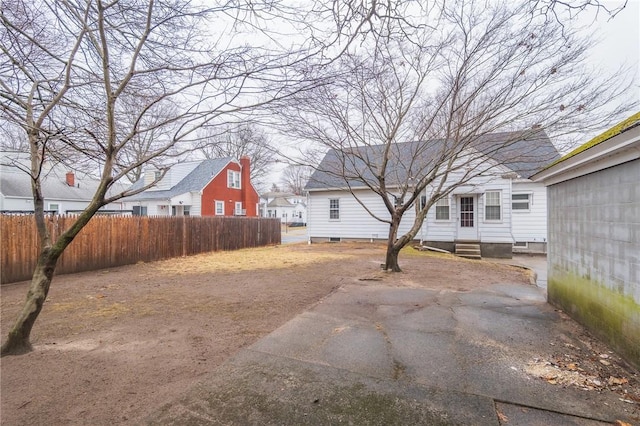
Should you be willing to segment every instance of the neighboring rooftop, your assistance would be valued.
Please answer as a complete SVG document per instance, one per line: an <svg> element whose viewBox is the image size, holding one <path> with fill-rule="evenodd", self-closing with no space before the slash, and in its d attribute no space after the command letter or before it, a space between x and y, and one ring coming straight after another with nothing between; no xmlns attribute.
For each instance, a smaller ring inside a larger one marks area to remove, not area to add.
<svg viewBox="0 0 640 426"><path fill-rule="evenodd" d="M92 199L98 187L100 181L82 173L74 172L74 186L67 184L66 175L69 171L67 167L61 164L47 164L42 167L42 193L46 199L77 201L87 201ZM25 198L29 199L33 197L31 185L31 179L27 171L29 170L28 154L20 155L13 155L16 153L3 153L0 163L0 193L5 196L17 198ZM124 190L126 186L116 183L112 188L110 193Z"/></svg>
<svg viewBox="0 0 640 426"><path fill-rule="evenodd" d="M295 205L291 203L284 197L277 197L270 201L267 205L267 207L292 207Z"/></svg>

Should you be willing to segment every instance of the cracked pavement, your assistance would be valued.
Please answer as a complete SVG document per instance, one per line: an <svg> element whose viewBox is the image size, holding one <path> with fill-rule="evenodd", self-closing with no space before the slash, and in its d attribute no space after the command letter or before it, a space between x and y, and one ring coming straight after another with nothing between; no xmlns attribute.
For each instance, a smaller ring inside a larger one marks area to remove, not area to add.
<svg viewBox="0 0 640 426"><path fill-rule="evenodd" d="M638 404L625 403L612 391L589 392L576 388L553 385L526 373L527 364L547 351L555 339L580 345L580 340L563 316L546 303L543 291L536 286L501 284L470 291L436 290L367 283L345 285L313 307L241 352L207 377L182 399L164 407L149 422L156 424L474 424L482 425L551 424L599 425L621 420L634 423L640 415Z"/></svg>

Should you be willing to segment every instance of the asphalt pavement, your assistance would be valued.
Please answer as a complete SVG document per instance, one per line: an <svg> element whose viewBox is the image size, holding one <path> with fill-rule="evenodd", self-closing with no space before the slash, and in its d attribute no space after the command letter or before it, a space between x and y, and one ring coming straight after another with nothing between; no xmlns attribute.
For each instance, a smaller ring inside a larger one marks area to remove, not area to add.
<svg viewBox="0 0 640 426"><path fill-rule="evenodd" d="M304 242L308 241L307 231L307 227L291 227L282 225L281 234L281 240L282 244L290 244L295 243Z"/></svg>
<svg viewBox="0 0 640 426"><path fill-rule="evenodd" d="M553 338L578 344L580 337L571 335L559 313L546 303L543 289L533 285L506 283L466 292L395 286L391 280L364 284L354 279L308 310L230 359L196 385L182 398L163 407L148 420L150 424L299 425L551 425L600 425L622 420L631 424L639 414L637 405L630 406L611 391L593 392L550 384L527 373L527 366Z"/></svg>

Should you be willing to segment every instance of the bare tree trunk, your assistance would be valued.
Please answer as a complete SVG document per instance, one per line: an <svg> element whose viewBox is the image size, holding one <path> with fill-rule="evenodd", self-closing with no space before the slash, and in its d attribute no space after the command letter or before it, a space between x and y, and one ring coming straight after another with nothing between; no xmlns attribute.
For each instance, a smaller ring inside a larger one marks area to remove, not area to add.
<svg viewBox="0 0 640 426"><path fill-rule="evenodd" d="M24 354L31 351L30 334L33 327L46 299L57 263L58 259L73 240L89 221L101 205L95 202L88 206L85 210L65 232L57 238L53 245L48 244L50 237L45 225L43 229L46 235L41 235L41 242L42 246L23 308L8 335L7 339L0 349L0 356ZM105 186L98 190L98 197L104 198ZM38 219L44 224L44 216ZM104 167L110 167L109 163Z"/></svg>
<svg viewBox="0 0 640 426"><path fill-rule="evenodd" d="M23 354L32 351L32 346L30 342L30 333L41 310L46 299L50 286L55 268L59 255L51 253L51 249L43 249L39 256L38 261L33 274L30 286L25 303L12 329L9 331L7 339L0 349L0 356Z"/></svg>
<svg viewBox="0 0 640 426"><path fill-rule="evenodd" d="M393 244L387 247L386 260L384 269L389 270L393 272L402 272L401 268L399 267L398 260L399 253L400 249L396 248Z"/></svg>
<svg viewBox="0 0 640 426"><path fill-rule="evenodd" d="M401 268L399 267L398 260L399 251L405 246L403 245L398 245L396 239L401 217L396 215L392 215L389 233L387 243L387 247L385 264L384 271L401 272Z"/></svg>

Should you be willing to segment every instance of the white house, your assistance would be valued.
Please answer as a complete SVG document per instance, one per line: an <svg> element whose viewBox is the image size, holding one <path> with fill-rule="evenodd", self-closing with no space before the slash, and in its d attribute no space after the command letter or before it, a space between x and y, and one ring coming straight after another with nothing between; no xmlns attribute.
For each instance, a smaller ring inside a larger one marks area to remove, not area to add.
<svg viewBox="0 0 640 426"><path fill-rule="evenodd" d="M65 214L70 213L77 213L87 207L96 191L100 181L85 174L73 171L62 165L47 162L43 165L41 174L42 190L44 198L44 210L49 213ZM2 152L0 156L0 213L32 213L34 209L31 179L28 173L30 161L27 154L12 152ZM99 212L103 214L110 213L127 213L122 202L115 202L102 207ZM125 186L116 184L112 192L125 190Z"/></svg>
<svg viewBox="0 0 640 426"><path fill-rule="evenodd" d="M456 242L473 242L480 246L481 254L488 257L511 257L512 251L545 252L547 239L546 218L546 191L544 185L532 181L528 178L551 161L559 157L558 152L544 132L538 131L533 135L520 132L506 132L489 135L478 149L487 154L475 155L476 159L467 166L481 165L489 170L456 189L439 201L429 212L416 238L428 245L454 251ZM372 217L364 206L379 217L390 217L381 198L361 181L349 179L349 187L358 196L359 202L347 188L344 178L325 171L338 168L331 166L343 157L329 151L305 188L308 192L308 233L310 242L351 240L375 240L388 238L389 225ZM397 144L397 160L392 161L388 170L389 182L396 176L409 173L394 165L416 163L416 158L408 158L413 151L408 144ZM404 216L399 229L400 234L407 232L415 217L414 209L409 209ZM508 147L501 150L493 149L496 144L511 141ZM451 183L460 177L454 173L450 178ZM360 156L373 155L360 152ZM376 147L363 148L375 151Z"/></svg>
<svg viewBox="0 0 640 426"><path fill-rule="evenodd" d="M260 195L262 216L270 218L280 218L281 223L304 225L307 223L307 213L306 200L304 196L290 193L280 192L268 192Z"/></svg>
<svg viewBox="0 0 640 426"><path fill-rule="evenodd" d="M640 369L640 111L566 156L532 177L548 186L549 212L548 301L557 306L611 345L630 362Z"/></svg>

